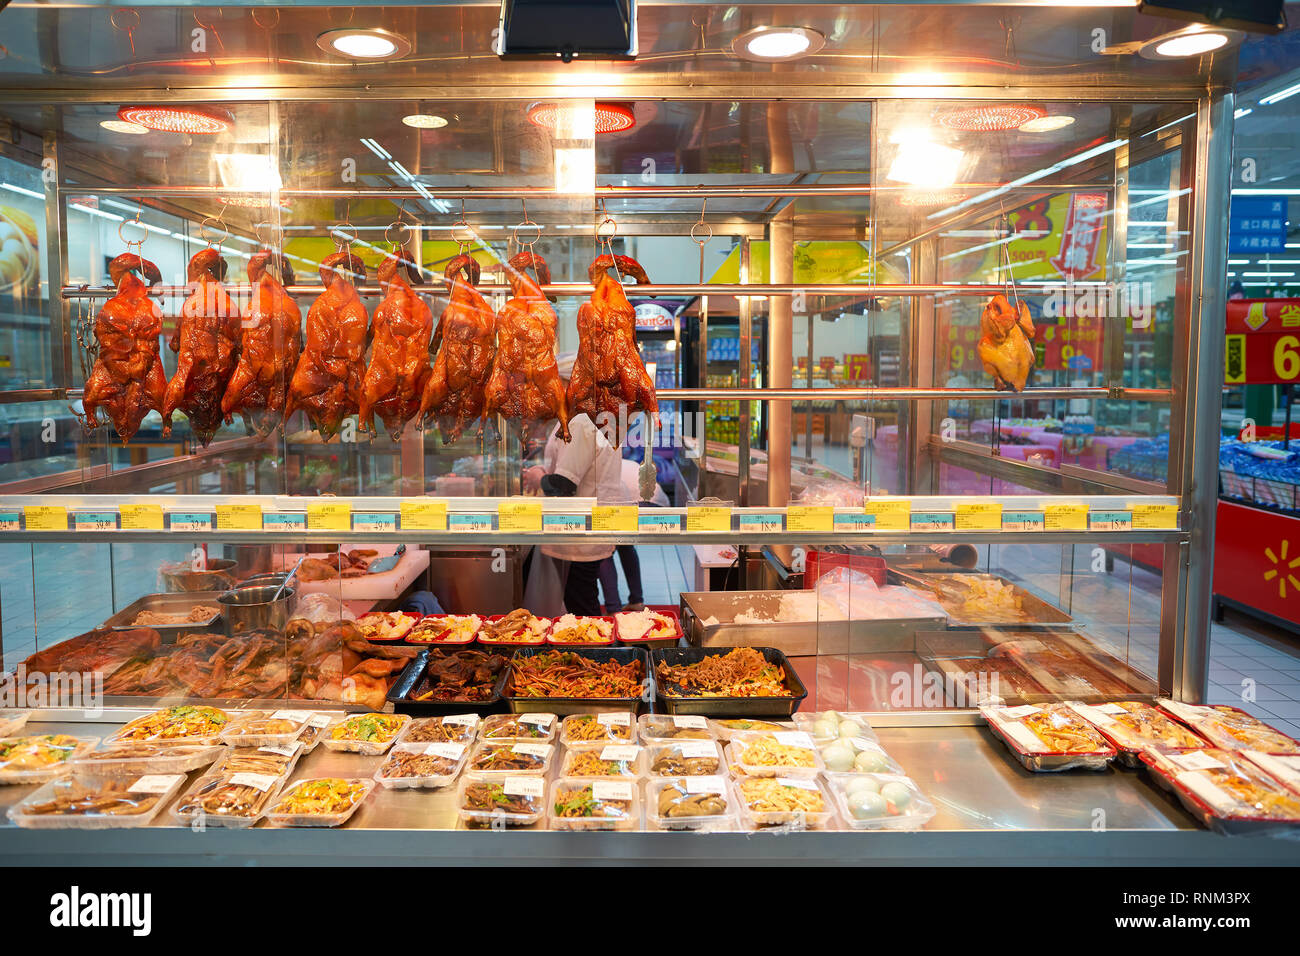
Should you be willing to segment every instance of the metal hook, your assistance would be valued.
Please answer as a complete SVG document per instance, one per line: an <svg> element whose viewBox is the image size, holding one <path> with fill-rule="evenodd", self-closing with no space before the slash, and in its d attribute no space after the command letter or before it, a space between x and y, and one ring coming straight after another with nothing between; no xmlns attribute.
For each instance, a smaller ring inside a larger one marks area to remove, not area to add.
<svg viewBox="0 0 1300 956"><path fill-rule="evenodd" d="M148 229L141 224L141 218L142 210L138 209L133 219L124 219L120 222L117 230L120 239L126 246L129 253L132 246L136 247L136 254L138 255L142 246L148 235ZM142 230L140 238L136 240L128 240L123 233L123 229L129 224L133 224Z"/></svg>
<svg viewBox="0 0 1300 956"><path fill-rule="evenodd" d="M523 220L512 229L512 237L517 247L527 246L531 252L533 246L539 241L542 231L539 224L531 220L528 213L525 200L521 200L523 211ZM525 241L520 238L520 230L531 226L536 233L532 239Z"/></svg>

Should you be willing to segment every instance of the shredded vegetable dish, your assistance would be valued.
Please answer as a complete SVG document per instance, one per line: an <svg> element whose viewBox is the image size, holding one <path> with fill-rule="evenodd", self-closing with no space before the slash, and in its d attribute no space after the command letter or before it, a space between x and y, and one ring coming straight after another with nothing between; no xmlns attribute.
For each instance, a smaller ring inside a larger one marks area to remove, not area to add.
<svg viewBox="0 0 1300 956"><path fill-rule="evenodd" d="M330 739L383 743L392 740L400 731L407 719L401 715L391 715L372 713L349 717L334 727L330 733Z"/></svg>
<svg viewBox="0 0 1300 956"><path fill-rule="evenodd" d="M332 815L343 813L350 809L364 797L367 789L362 781L336 778L321 778L296 784L290 790L286 791L271 812L275 814Z"/></svg>
<svg viewBox="0 0 1300 956"><path fill-rule="evenodd" d="M624 664L614 660L600 661L569 651L552 651L515 659L511 665L515 696L547 698L632 698L640 696L644 670L641 660L634 660Z"/></svg>
<svg viewBox="0 0 1300 956"><path fill-rule="evenodd" d="M40 770L63 764L73 756L82 742L79 738L66 735L42 735L17 738L0 742L0 773Z"/></svg>
<svg viewBox="0 0 1300 956"><path fill-rule="evenodd" d="M741 779L738 783L741 797L752 812L761 813L803 812L821 813L826 811L825 800L820 790L806 789L784 783L776 778L750 778Z"/></svg>
<svg viewBox="0 0 1300 956"><path fill-rule="evenodd" d="M220 709L206 706L180 705L163 709L130 722L116 735L115 740L162 740L212 736L220 732L230 721L230 716Z"/></svg>
<svg viewBox="0 0 1300 956"><path fill-rule="evenodd" d="M656 675L665 696L687 697L787 697L793 694L785 685L786 674L782 666L769 663L760 651L749 647L737 647L725 654L709 655L694 663L670 665L664 660L659 663Z"/></svg>

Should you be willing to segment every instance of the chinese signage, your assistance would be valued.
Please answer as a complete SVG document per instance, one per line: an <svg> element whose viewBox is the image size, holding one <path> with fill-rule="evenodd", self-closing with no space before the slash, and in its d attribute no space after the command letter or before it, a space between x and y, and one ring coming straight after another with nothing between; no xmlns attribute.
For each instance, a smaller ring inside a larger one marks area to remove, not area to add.
<svg viewBox="0 0 1300 956"><path fill-rule="evenodd" d="M1227 303L1225 363L1225 383L1230 384L1287 384L1300 380L1300 298L1257 300L1231 300Z"/></svg>
<svg viewBox="0 0 1300 956"><path fill-rule="evenodd" d="M1271 253L1284 251L1286 238L1287 200L1285 196L1249 196L1232 198L1230 206L1229 253Z"/></svg>

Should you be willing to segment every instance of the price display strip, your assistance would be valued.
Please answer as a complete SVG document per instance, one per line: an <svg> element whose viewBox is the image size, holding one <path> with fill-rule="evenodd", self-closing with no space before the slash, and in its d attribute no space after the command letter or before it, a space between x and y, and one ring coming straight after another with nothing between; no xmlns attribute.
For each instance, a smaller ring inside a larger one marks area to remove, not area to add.
<svg viewBox="0 0 1300 956"><path fill-rule="evenodd" d="M306 514L289 512L277 513L262 513L263 529L269 531L305 531L307 527Z"/></svg>
<svg viewBox="0 0 1300 956"><path fill-rule="evenodd" d="M761 514L750 514L741 512L738 517L738 531L745 533L781 533L784 523L780 514L767 513Z"/></svg>
<svg viewBox="0 0 1300 956"><path fill-rule="evenodd" d="M263 530L263 518L261 506L254 504L220 504L215 506L216 522L216 530L221 531L230 531Z"/></svg>
<svg viewBox="0 0 1300 956"><path fill-rule="evenodd" d="M864 513L874 517L874 531L906 531L910 529L910 521L911 507L910 502L903 500L878 500L874 501L870 500L864 504Z"/></svg>
<svg viewBox="0 0 1300 956"><path fill-rule="evenodd" d="M1040 532L1045 530L1045 514L1040 511L1003 511L1001 515L1000 524L1002 531Z"/></svg>
<svg viewBox="0 0 1300 956"><path fill-rule="evenodd" d="M173 532L193 533L208 532L213 531L214 517L213 513L193 512L169 512L168 517L168 529Z"/></svg>
<svg viewBox="0 0 1300 956"><path fill-rule="evenodd" d="M448 530L452 532L472 533L492 532L493 518L491 514L471 513L449 513L448 518Z"/></svg>
<svg viewBox="0 0 1300 956"><path fill-rule="evenodd" d="M1168 504L1140 504L1132 506L1131 510L1132 518L1132 528L1140 530L1178 530L1178 510L1176 505Z"/></svg>
<svg viewBox="0 0 1300 956"><path fill-rule="evenodd" d="M400 505L401 525L402 530L445 531L447 527L447 505L445 501L416 500L409 501L403 500Z"/></svg>
<svg viewBox="0 0 1300 956"><path fill-rule="evenodd" d="M634 505L604 506L596 505L591 508L591 528L593 532L612 533L635 533L638 529L638 508Z"/></svg>
<svg viewBox="0 0 1300 956"><path fill-rule="evenodd" d="M498 504L498 531L514 533L537 533L543 531L543 511L541 501L503 501Z"/></svg>
<svg viewBox="0 0 1300 956"><path fill-rule="evenodd" d="M560 533L565 534L582 533L587 530L587 519L585 515L575 514L543 514L543 533Z"/></svg>
<svg viewBox="0 0 1300 956"><path fill-rule="evenodd" d="M910 515L910 531L944 531L953 530L955 526L955 513L939 512L922 512L912 511Z"/></svg>
<svg viewBox="0 0 1300 956"><path fill-rule="evenodd" d="M118 530L118 513L114 511L77 511L72 514L73 528L79 532L100 532Z"/></svg>
<svg viewBox="0 0 1300 956"><path fill-rule="evenodd" d="M131 531L164 531L164 521L163 512L160 506L155 504L123 504L118 507L121 529Z"/></svg>
<svg viewBox="0 0 1300 956"><path fill-rule="evenodd" d="M676 534L681 532L681 516L676 514L665 514L641 511L637 517L637 529L640 534Z"/></svg>
<svg viewBox="0 0 1300 956"><path fill-rule="evenodd" d="M814 534L829 533L833 531L834 525L834 508L829 506L789 506L787 510L786 519L787 530L791 532Z"/></svg>
<svg viewBox="0 0 1300 956"><path fill-rule="evenodd" d="M1049 505L1044 508L1044 531L1086 531L1088 526L1088 506L1084 504L1063 504L1061 505Z"/></svg>
<svg viewBox="0 0 1300 956"><path fill-rule="evenodd" d="M695 506L687 508L687 531L691 533L727 533L732 530L731 523L732 508L728 507L710 506Z"/></svg>
<svg viewBox="0 0 1300 956"><path fill-rule="evenodd" d="M1002 531L1002 505L998 503L963 503L956 506L954 518L955 529L959 531Z"/></svg>
<svg viewBox="0 0 1300 956"><path fill-rule="evenodd" d="M875 530L876 516L870 514L854 512L847 513L835 513L833 521L833 530L837 533L860 533Z"/></svg>
<svg viewBox="0 0 1300 956"><path fill-rule="evenodd" d="M351 506L347 501L323 500L307 503L306 508L307 529L311 531L351 531Z"/></svg>
<svg viewBox="0 0 1300 956"><path fill-rule="evenodd" d="M398 517L396 513L388 512L357 512L351 514L351 530L358 532L377 532L381 533L394 532L398 529L397 521Z"/></svg>
<svg viewBox="0 0 1300 956"><path fill-rule="evenodd" d="M26 529L30 531L68 531L68 517L66 509L61 506L26 506L23 510Z"/></svg>
<svg viewBox="0 0 1300 956"><path fill-rule="evenodd" d="M1123 531L1131 530L1133 525L1132 513L1127 511L1106 510L1108 511L1090 511L1088 518L1089 530L1106 532Z"/></svg>

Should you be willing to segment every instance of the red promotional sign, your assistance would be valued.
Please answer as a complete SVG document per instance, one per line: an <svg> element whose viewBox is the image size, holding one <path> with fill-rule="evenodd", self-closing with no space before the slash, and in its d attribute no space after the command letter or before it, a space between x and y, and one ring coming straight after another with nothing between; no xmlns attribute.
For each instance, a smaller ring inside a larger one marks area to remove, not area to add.
<svg viewBox="0 0 1300 956"><path fill-rule="evenodd" d="M845 378L850 381L857 382L865 382L870 380L872 367L870 355L865 353L846 353L844 357L845 373Z"/></svg>
<svg viewBox="0 0 1300 956"><path fill-rule="evenodd" d="M1293 623L1300 623L1300 519L1257 508L1220 501L1217 506L1213 591L1215 595Z"/></svg>
<svg viewBox="0 0 1300 956"><path fill-rule="evenodd" d="M1300 380L1300 299L1281 299L1229 300L1226 313L1225 384L1287 384Z"/></svg>

